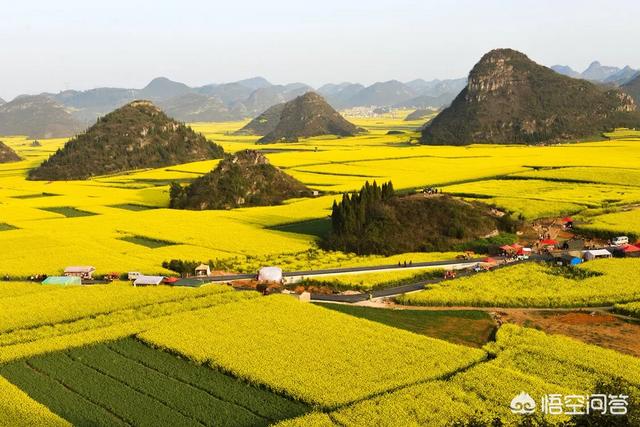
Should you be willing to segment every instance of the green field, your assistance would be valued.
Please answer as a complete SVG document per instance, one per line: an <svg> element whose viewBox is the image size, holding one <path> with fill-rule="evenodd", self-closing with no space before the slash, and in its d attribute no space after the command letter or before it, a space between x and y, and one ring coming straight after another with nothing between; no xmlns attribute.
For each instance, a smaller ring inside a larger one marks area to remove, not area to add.
<svg viewBox="0 0 640 427"><path fill-rule="evenodd" d="M35 399L48 407L60 416L77 426L108 425L236 426L267 425L276 421L297 416L309 411L308 407L301 403L291 401L267 391L249 385L220 372L190 363L175 356L151 348L133 339L127 339L32 358L0 366L0 374L20 387Z"/></svg>
<svg viewBox="0 0 640 427"><path fill-rule="evenodd" d="M459 344L480 347L486 344L493 336L496 327L490 315L483 311L476 311L462 310L448 311L406 310L364 307L344 304L321 304L322 307L380 323L397 328Z"/></svg>

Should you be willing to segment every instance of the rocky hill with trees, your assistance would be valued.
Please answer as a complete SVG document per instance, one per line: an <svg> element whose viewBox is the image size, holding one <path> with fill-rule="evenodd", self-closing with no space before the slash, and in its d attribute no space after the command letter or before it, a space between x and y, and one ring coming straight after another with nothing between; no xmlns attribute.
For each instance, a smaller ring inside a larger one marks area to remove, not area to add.
<svg viewBox="0 0 640 427"><path fill-rule="evenodd" d="M15 153L15 151L9 147L1 141L0 142L0 163L7 163L19 161L22 159Z"/></svg>
<svg viewBox="0 0 640 427"><path fill-rule="evenodd" d="M309 92L284 104L280 115L280 119L274 129L259 140L258 143L288 142L296 141L301 138L325 135L354 136L359 130L356 126L346 120L319 95L313 92Z"/></svg>
<svg viewBox="0 0 640 427"><path fill-rule="evenodd" d="M250 121L249 123L239 130L234 133L237 135L257 135L264 136L274 131L280 120L281 115L285 105L285 103L280 103L269 108L257 117Z"/></svg>
<svg viewBox="0 0 640 427"><path fill-rule="evenodd" d="M290 198L310 196L312 192L300 182L269 163L268 159L260 152L253 150L246 150L225 157L214 170L197 179L189 185L184 187L177 183L173 183L170 190L170 207L178 209L206 210L211 209L229 209L241 207L277 205Z"/></svg>
<svg viewBox="0 0 640 427"><path fill-rule="evenodd" d="M509 49L497 49L486 54L474 67L470 73L467 85L449 107L445 109L423 129L421 143L433 145L465 145L475 143L518 144L553 143L600 136L602 132L618 127L640 127L640 113L631 97L618 89L606 89L585 80L580 80L561 75L546 67L537 64L520 52Z"/></svg>
<svg viewBox="0 0 640 427"><path fill-rule="evenodd" d="M343 195L342 202L334 202L331 217L331 231L322 243L323 248L361 254L380 254L387 255L410 252L437 251L449 251L465 243L495 234L496 230L513 232L518 224L508 215L498 217L493 215L489 206L476 202L468 202L442 194L428 196L421 194L402 196L395 193L391 182L378 186L375 182L371 184L367 183L358 193Z"/></svg>
<svg viewBox="0 0 640 427"><path fill-rule="evenodd" d="M29 180L68 180L85 179L95 176L145 168L154 168L223 157L223 149L185 125L170 118L149 101L135 101L99 119L97 123L85 132L73 138L47 160L29 173Z"/></svg>
<svg viewBox="0 0 640 427"><path fill-rule="evenodd" d="M635 104L640 106L640 73L638 73L635 78L630 81L622 86L621 85L621 89L631 96L634 100L637 103Z"/></svg>

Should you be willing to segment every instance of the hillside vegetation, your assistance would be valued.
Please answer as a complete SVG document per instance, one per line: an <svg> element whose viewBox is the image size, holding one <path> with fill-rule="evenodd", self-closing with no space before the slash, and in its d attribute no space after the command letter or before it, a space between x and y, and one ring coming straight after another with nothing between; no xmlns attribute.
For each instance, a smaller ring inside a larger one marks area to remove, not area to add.
<svg viewBox="0 0 640 427"><path fill-rule="evenodd" d="M358 193L344 195L340 203L334 202L331 216L332 230L323 243L326 248L361 254L383 254L388 255L397 253L427 251L448 251L461 244L493 234L499 229L511 230L514 225L508 215L498 219L491 215L489 207L476 202L470 203L444 195L428 197L422 194L413 196L401 197L395 194L391 182L380 186L374 182L371 186L368 182Z"/></svg>
<svg viewBox="0 0 640 427"><path fill-rule="evenodd" d="M8 163L13 162L20 161L21 159L13 150L1 141L0 142L0 163Z"/></svg>
<svg viewBox="0 0 640 427"><path fill-rule="evenodd" d="M236 135L259 135L264 136L274 131L280 120L281 115L285 105L284 103L280 103L269 108L242 128L234 133Z"/></svg>
<svg viewBox="0 0 640 427"><path fill-rule="evenodd" d="M319 95L311 91L284 104L277 124L273 130L260 139L257 143L271 143L280 141L291 142L302 138L326 135L353 136L358 132L358 128L346 120Z"/></svg>
<svg viewBox="0 0 640 427"><path fill-rule="evenodd" d="M261 153L251 150L247 150L228 156L212 171L197 179L187 187L182 187L178 184L174 183L171 188L171 200L170 204L171 208L200 210L209 209L227 209L252 206L264 206L280 204L286 199L311 195L311 191L303 184L269 163L268 159Z"/></svg>
<svg viewBox="0 0 640 427"><path fill-rule="evenodd" d="M606 90L587 81L575 79L559 74L530 60L525 54L509 49L497 49L486 54L474 67L470 73L467 85L448 108L444 110L423 130L421 143L433 145L466 145L474 143L523 144L566 141L596 136L615 127L640 127L640 112L630 96L616 89Z"/></svg>
<svg viewBox="0 0 640 427"><path fill-rule="evenodd" d="M621 88L633 98L637 105L640 105L640 72L638 72L633 79L626 83Z"/></svg>
<svg viewBox="0 0 640 427"><path fill-rule="evenodd" d="M202 136L183 124L171 119L149 101L135 101L99 119L97 123L85 132L72 139L41 165L28 173L31 180L63 180L86 179L93 176L144 168L153 168L222 157L223 152L222 148L208 141Z"/></svg>

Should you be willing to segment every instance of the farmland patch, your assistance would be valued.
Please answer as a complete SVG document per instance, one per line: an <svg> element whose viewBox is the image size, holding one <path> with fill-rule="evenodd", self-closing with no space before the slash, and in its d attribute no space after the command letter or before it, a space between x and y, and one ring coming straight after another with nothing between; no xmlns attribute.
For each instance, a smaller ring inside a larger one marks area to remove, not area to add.
<svg viewBox="0 0 640 427"><path fill-rule="evenodd" d="M292 233L309 235L319 237L323 237L327 235L331 228L331 221L326 218L322 218L318 219L315 219L270 227L270 229Z"/></svg>
<svg viewBox="0 0 640 427"><path fill-rule="evenodd" d="M322 307L384 324L416 333L433 337L459 344L480 347L490 341L495 329L495 324L489 314L483 311L457 310L413 310L376 308L338 304L323 304Z"/></svg>
<svg viewBox="0 0 640 427"><path fill-rule="evenodd" d="M0 373L35 399L75 425L151 425L260 426L303 414L309 410L307 406L250 385L218 371L197 365L147 346L131 338L114 342L88 346L14 362L0 367Z"/></svg>
<svg viewBox="0 0 640 427"><path fill-rule="evenodd" d="M14 196L11 198L18 199L26 200L31 199L35 199L49 197L58 196L58 194L43 192L42 193L30 194Z"/></svg>
<svg viewBox="0 0 640 427"><path fill-rule="evenodd" d="M74 207L64 206L66 207L45 207L39 208L42 210L62 215L68 218L91 216L98 215L95 213L86 211L78 209Z"/></svg>
<svg viewBox="0 0 640 427"><path fill-rule="evenodd" d="M119 239L127 242L153 249L176 245L176 243L168 241L158 239L148 238L149 237L134 235L136 236L128 236L120 237Z"/></svg>
<svg viewBox="0 0 640 427"><path fill-rule="evenodd" d="M156 209L156 207L148 206L144 205L127 203L125 203L121 204L111 205L110 207L122 209L136 212L140 211L144 211L154 209Z"/></svg>
<svg viewBox="0 0 640 427"><path fill-rule="evenodd" d="M313 305L301 303L288 296L280 295L227 305L221 311L214 308L177 322L167 323L139 335L141 339L151 344L183 355L199 363L206 363L249 381L308 403L326 408L334 408L401 387L442 377L484 360L486 354L480 350L456 345L321 308Z"/></svg>

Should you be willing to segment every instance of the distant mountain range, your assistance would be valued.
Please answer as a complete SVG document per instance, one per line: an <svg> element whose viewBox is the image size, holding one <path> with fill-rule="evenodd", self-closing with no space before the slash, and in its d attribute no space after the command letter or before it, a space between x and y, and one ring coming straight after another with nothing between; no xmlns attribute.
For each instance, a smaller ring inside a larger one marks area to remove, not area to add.
<svg viewBox="0 0 640 427"><path fill-rule="evenodd" d="M588 80L595 82L610 84L615 86L619 86L628 82L640 73L639 71L627 66L620 68L613 66L603 66L599 61L594 61L582 72L575 71L571 67L562 65L555 65L550 68L555 71L566 76Z"/></svg>
<svg viewBox="0 0 640 427"><path fill-rule="evenodd" d="M326 84L316 89L304 83L273 84L261 76L232 82L194 87L162 77L154 79L142 89L102 87L83 91L73 90L29 96L22 95L8 103L0 98L0 135L23 134L34 138L71 136L93 124L97 119L135 100L144 99L152 101L173 118L182 122L233 121L256 117L275 105L288 102L310 91L314 91L323 97L336 110L385 107L411 109L441 109L447 107L467 84L467 78L428 81L421 79L404 82L394 80L379 82L366 86L359 83L346 82ZM581 73L566 66L557 65L552 67L558 73L603 84L610 87L619 86L625 88L640 72L627 66L623 68L604 66L596 61Z"/></svg>
<svg viewBox="0 0 640 427"><path fill-rule="evenodd" d="M324 97L331 106L337 109L341 109L366 106L405 108L434 108L438 109L448 105L466 84L466 79L439 80L427 81L420 79L405 83L394 80L383 82L379 82L367 87L353 83L331 84L320 87L317 92Z"/></svg>
<svg viewBox="0 0 640 427"><path fill-rule="evenodd" d="M20 96L10 102L0 105L0 135L6 136L15 135L24 135L34 138L50 138L71 136L83 129L82 124L71 115L68 109L49 97L42 95L36 96Z"/></svg>
<svg viewBox="0 0 640 427"><path fill-rule="evenodd" d="M32 97L21 96L8 104L0 99L0 106L16 103L20 99L37 99L41 105L46 99L55 123L64 115L63 125L53 133L41 123L28 124L33 113L27 110L8 120L0 110L0 122L20 122L26 125L15 129L0 128L0 133L19 131L30 136L70 136L79 129L93 124L97 119L135 100L143 99L152 101L174 118L183 122L206 121L229 121L255 117L274 105L290 101L315 89L305 83L292 83L284 85L275 85L260 76L235 82L194 87L159 76L142 89L114 88L97 88L84 91L68 90L58 93L45 93ZM420 79L405 83L394 80L366 86L356 83L327 84L317 89L317 93L323 96L332 107L339 110L356 107L441 108L449 104L466 83L466 79L424 81ZM41 116L46 112L39 106Z"/></svg>

